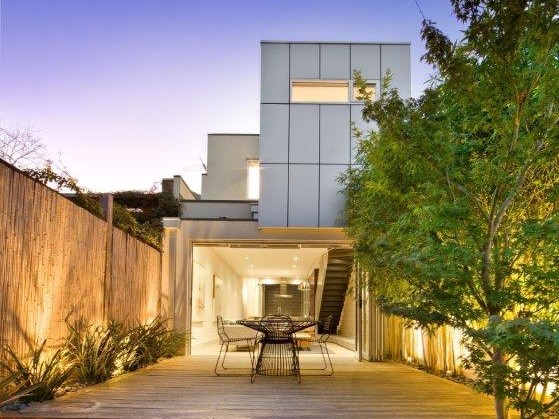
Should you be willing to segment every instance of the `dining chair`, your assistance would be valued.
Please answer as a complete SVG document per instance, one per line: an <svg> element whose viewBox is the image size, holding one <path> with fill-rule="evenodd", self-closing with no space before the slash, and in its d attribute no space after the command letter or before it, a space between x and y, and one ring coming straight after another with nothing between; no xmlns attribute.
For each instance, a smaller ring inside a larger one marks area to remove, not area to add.
<svg viewBox="0 0 559 419"><path fill-rule="evenodd" d="M311 336L301 336L296 338L299 347L300 342L318 343L323 359L324 367L319 370L327 370L330 366L330 371L328 375L333 375L334 371L328 348L327 343L330 335L334 333L333 327L332 316L328 316L322 325L322 332L317 337ZM326 357L329 359L327 364Z"/></svg>
<svg viewBox="0 0 559 419"><path fill-rule="evenodd" d="M222 316L217 315L217 331L221 346L216 363L214 369L214 373L219 376L218 369L220 358L223 371L228 369L225 365L225 359L229 349L229 344L237 344L244 341L247 345L252 368L254 360L253 361L254 354L255 340L256 336L252 338L249 338L245 336L241 337L232 337L228 335L226 331L224 326L224 322ZM225 345L225 352L222 351ZM223 352L223 358L220 357Z"/></svg>
<svg viewBox="0 0 559 419"><path fill-rule="evenodd" d="M296 343L293 331L293 324L292 320L289 316L281 315L265 315L260 321L260 327L262 334L257 341L257 345L259 345L259 355L253 371L251 382L253 382L257 371L262 375L295 375L299 383L300 381L300 371L298 355Z"/></svg>

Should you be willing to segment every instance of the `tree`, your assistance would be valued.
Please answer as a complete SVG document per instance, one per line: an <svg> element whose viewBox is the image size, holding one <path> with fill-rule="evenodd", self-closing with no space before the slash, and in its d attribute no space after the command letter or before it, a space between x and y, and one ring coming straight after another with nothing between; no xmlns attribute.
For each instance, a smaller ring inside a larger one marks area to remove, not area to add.
<svg viewBox="0 0 559 419"><path fill-rule="evenodd" d="M44 159L43 152L45 147L43 143L35 136L31 130L19 128L11 129L0 127L0 158L15 166L23 169L31 167L35 167L44 163Z"/></svg>
<svg viewBox="0 0 559 419"><path fill-rule="evenodd" d="M477 370L480 390L494 395L497 418L507 417L507 405L519 409L526 419L554 409L559 402L557 390L543 400L534 393L538 385L559 384L557 366L559 359L559 154L559 6L556 0L451 0L456 18L466 25L463 41L453 44L431 21L424 20L422 30L427 52L423 58L436 70L431 86L417 99L403 100L385 83L381 99L374 103L368 99L362 116L377 123L378 130L362 140L358 158L362 168L349 170L342 178L346 188L346 215L349 235L354 239L358 259L370 273L370 282L384 311L405 317L409 322L426 328L447 325L461 329L472 354L463 362ZM356 75L364 94L364 82Z"/></svg>

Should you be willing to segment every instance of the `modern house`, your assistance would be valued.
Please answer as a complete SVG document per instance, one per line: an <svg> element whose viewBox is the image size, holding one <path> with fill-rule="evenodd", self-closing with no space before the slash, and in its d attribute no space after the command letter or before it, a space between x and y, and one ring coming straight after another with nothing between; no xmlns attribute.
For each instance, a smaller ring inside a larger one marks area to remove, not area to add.
<svg viewBox="0 0 559 419"><path fill-rule="evenodd" d="M367 80L367 93L378 99L385 74L391 72L391 84L404 97L410 96L410 43L276 42L261 42L261 83L260 134L208 134L207 173L203 175L201 196L194 194L179 176L164 180L164 187L171 189L181 204L180 217L164 219L165 232L164 271L165 313L179 330L192 332L192 349L215 338L216 314L231 320L279 311L294 316L333 317L338 329L337 341L368 359L378 359L382 330L377 311L370 303L359 304L361 291L357 285L357 297L347 292L348 288L361 275L352 260L351 242L343 231L344 196L337 178L355 163L357 142L354 127L364 132L375 128L361 119L363 104L352 77L355 69Z"/></svg>

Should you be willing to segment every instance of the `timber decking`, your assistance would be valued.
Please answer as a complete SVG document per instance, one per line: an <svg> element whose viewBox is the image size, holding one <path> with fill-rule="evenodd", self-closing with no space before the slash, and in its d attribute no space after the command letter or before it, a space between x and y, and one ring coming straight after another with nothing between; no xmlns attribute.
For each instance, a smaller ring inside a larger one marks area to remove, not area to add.
<svg viewBox="0 0 559 419"><path fill-rule="evenodd" d="M253 385L248 376L215 377L212 373L216 356L194 355L165 361L141 371L119 377L108 382L66 395L53 401L30 406L16 417L87 418L260 418L264 417L287 418L494 418L491 398L476 393L469 388L397 363L359 363L350 356L334 356L335 373L332 377L303 375L301 385L292 377L257 377ZM321 361L321 356L301 353L301 368L317 367ZM234 352L227 356L235 366L248 366L248 354ZM301 371L307 374L317 371Z"/></svg>

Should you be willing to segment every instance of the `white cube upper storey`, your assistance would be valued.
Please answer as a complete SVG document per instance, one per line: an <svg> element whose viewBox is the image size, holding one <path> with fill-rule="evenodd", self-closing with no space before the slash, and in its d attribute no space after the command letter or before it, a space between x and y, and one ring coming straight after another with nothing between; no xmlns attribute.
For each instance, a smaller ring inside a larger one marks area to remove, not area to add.
<svg viewBox="0 0 559 419"><path fill-rule="evenodd" d="M342 213L344 200L337 177L355 163L357 143L352 127L356 126L363 133L375 128L364 122L361 116L363 105L362 98L354 85L353 72L357 69L367 81L367 93L374 99L380 96L383 76L391 72L391 86L397 89L401 97L408 98L411 90L410 43L272 42L261 42L261 80L260 161L261 185L259 211L259 226L264 227L303 227L307 228L342 227L344 223Z"/></svg>

